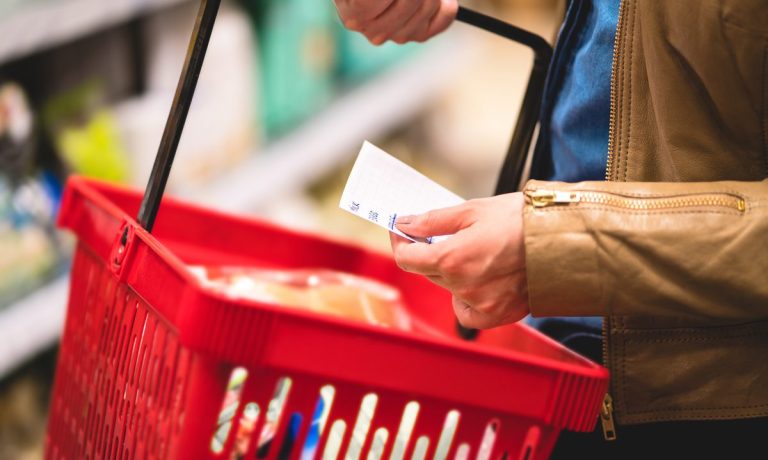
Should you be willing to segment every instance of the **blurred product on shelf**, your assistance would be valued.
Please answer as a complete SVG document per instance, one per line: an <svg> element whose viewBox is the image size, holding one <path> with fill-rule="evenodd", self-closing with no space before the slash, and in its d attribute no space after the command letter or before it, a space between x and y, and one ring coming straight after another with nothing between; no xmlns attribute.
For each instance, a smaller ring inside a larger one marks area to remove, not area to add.
<svg viewBox="0 0 768 460"><path fill-rule="evenodd" d="M73 89L61 93L47 102L43 110L43 119L47 130L53 139L56 150L70 172L101 179L123 183L127 181L129 176L129 158L121 143L115 119L103 106L104 92L98 80L91 80Z"/></svg>
<svg viewBox="0 0 768 460"><path fill-rule="evenodd" d="M0 163L1 169L10 180L15 180L29 173L33 161L35 148L33 136L34 118L26 97L22 88L15 83L6 83L0 87Z"/></svg>
<svg viewBox="0 0 768 460"><path fill-rule="evenodd" d="M380 46L372 45L362 34L350 31L344 27L337 20L337 50L338 58L337 71L342 82L346 84L354 84L363 81L384 70L389 66L405 58L410 57L415 52L423 49L427 45L413 44L400 45L392 42L388 42Z"/></svg>
<svg viewBox="0 0 768 460"><path fill-rule="evenodd" d="M272 136L284 133L299 122L309 117L330 101L334 93L335 35L338 20L331 2L312 0L265 0L244 2L251 12L258 34L260 46L263 113L263 122L267 135Z"/></svg>
<svg viewBox="0 0 768 460"><path fill-rule="evenodd" d="M238 166L253 152L260 137L257 116L258 111L256 41L248 16L233 2L224 2L217 21L194 98L180 143L170 185L173 190L179 184L190 186L202 185L224 172ZM113 107L123 141L131 159L131 182L137 185L145 185L151 171L185 57L192 26L197 12L198 3L190 2L148 18L146 26L146 93L119 103Z"/></svg>
<svg viewBox="0 0 768 460"><path fill-rule="evenodd" d="M23 90L17 85L10 83L0 86L0 255L0 308L11 303L50 279L59 271L63 257L53 225L60 199L61 185L53 175L45 171L37 171L34 165L36 143L34 116L28 104Z"/></svg>
<svg viewBox="0 0 768 460"><path fill-rule="evenodd" d="M319 313L346 318L379 326L392 327L403 330L411 330L410 320L403 304L399 291L393 287L374 280L350 274L323 269L277 270L242 267L196 267L190 267L191 271L205 288L235 299L245 299L289 307L300 308Z"/></svg>

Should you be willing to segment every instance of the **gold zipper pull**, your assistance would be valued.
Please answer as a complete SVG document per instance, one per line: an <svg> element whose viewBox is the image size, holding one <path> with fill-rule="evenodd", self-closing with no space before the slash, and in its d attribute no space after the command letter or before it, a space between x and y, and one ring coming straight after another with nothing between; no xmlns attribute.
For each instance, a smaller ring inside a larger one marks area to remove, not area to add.
<svg viewBox="0 0 768 460"><path fill-rule="evenodd" d="M530 199L533 206L537 208L560 204L567 204L578 203L581 198L579 192L568 192L548 190L525 191L526 196Z"/></svg>
<svg viewBox="0 0 768 460"><path fill-rule="evenodd" d="M613 416L613 410L612 399L610 395L606 392L602 405L600 415L604 438L607 441L612 441L617 438Z"/></svg>

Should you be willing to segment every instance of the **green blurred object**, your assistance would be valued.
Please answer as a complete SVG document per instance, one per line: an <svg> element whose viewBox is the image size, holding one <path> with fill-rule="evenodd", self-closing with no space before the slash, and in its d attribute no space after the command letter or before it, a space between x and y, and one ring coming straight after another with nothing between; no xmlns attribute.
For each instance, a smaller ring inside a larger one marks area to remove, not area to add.
<svg viewBox="0 0 768 460"><path fill-rule="evenodd" d="M102 86L96 80L91 80L48 101L43 111L44 124L54 140L57 152L61 158L73 172L90 177L123 183L129 179L130 163L124 147L119 137L119 130L116 120L104 107Z"/></svg>
<svg viewBox="0 0 768 460"><path fill-rule="evenodd" d="M117 182L126 182L129 174L129 166L125 151L118 138L118 129L114 118L106 112L96 113L83 127L66 127L60 133L57 140L58 147L63 158L74 171L85 176Z"/></svg>
<svg viewBox="0 0 768 460"><path fill-rule="evenodd" d="M245 6L251 11L256 25L260 47L263 125L267 135L272 136L283 133L316 112L329 102L334 92L335 42L335 29L338 20L331 2L314 0L261 0L244 2Z"/></svg>
<svg viewBox="0 0 768 460"><path fill-rule="evenodd" d="M360 33L347 30L339 23L337 28L338 58L337 70L340 78L345 84L353 84L362 82L412 54L424 46L414 43L401 45L391 42L378 46L373 45Z"/></svg>

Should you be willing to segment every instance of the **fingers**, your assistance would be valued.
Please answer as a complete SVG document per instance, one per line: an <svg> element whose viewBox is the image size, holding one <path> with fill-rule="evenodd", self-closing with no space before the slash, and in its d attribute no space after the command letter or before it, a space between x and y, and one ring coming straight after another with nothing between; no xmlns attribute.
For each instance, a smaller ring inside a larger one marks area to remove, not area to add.
<svg viewBox="0 0 768 460"><path fill-rule="evenodd" d="M379 45L385 42L416 14L422 4L436 1L432 0L415 1L413 0L397 0L386 10L376 18L369 22L363 27L362 31L372 44Z"/></svg>
<svg viewBox="0 0 768 460"><path fill-rule="evenodd" d="M363 29L364 25L378 17L386 11L396 0L335 0L336 7L343 24L350 30L359 31Z"/></svg>
<svg viewBox="0 0 768 460"><path fill-rule="evenodd" d="M335 0L337 10L342 21L348 29L361 32L374 44L379 45L390 39L398 43L405 43L409 41L423 41L445 30L454 21L458 7L458 0Z"/></svg>
<svg viewBox="0 0 768 460"><path fill-rule="evenodd" d="M424 214L416 216L404 216L397 219L397 226L399 230L408 235L418 238L424 238L443 235L452 235L469 226L474 223L474 215L473 208L465 203L461 205L453 207L430 211Z"/></svg>
<svg viewBox="0 0 768 460"><path fill-rule="evenodd" d="M413 273L430 276L440 276L438 267L438 263L441 257L439 252L435 246L424 243L414 243L393 233L390 233L393 254L396 262L399 267L404 270Z"/></svg>
<svg viewBox="0 0 768 460"><path fill-rule="evenodd" d="M457 296L454 296L452 302L453 310L458 322L465 328L482 330L489 329L505 324L513 323L522 320L526 314L524 310L514 310L514 314L508 314L507 312L497 311L487 312L476 308L461 299Z"/></svg>
<svg viewBox="0 0 768 460"><path fill-rule="evenodd" d="M403 44L411 40L417 41L421 42L429 38L427 34L432 19L436 16L440 8L441 4L440 0L431 0L422 2L418 10L406 21L399 27L391 37L391 40L399 44Z"/></svg>
<svg viewBox="0 0 768 460"><path fill-rule="evenodd" d="M456 17L458 10L458 2L455 0L441 0L441 7L431 21L426 33L427 37L431 37L440 33L447 29L452 24Z"/></svg>

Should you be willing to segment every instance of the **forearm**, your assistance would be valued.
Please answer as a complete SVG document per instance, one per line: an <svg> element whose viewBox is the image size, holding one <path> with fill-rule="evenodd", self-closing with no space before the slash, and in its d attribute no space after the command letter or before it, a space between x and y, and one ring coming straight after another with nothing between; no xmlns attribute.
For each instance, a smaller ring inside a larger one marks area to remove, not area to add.
<svg viewBox="0 0 768 460"><path fill-rule="evenodd" d="M658 183L587 182L576 184L531 181L526 188L528 196L524 216L524 224L528 288L531 312L536 316L642 315L671 316L733 320L768 319L768 180L761 182ZM548 203L544 190L560 192L555 198L562 203ZM531 197L536 191L541 197L536 206Z"/></svg>

